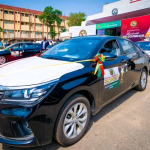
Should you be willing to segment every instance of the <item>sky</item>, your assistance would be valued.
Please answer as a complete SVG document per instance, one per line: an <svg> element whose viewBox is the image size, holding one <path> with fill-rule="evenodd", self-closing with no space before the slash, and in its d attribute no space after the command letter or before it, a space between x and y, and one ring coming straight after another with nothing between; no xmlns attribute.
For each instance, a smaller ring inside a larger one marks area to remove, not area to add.
<svg viewBox="0 0 150 150"><path fill-rule="evenodd" d="M99 13L101 13L103 5L107 3L107 2L110 3L117 1L118 0L0 0L0 4L8 5L18 7L30 9L41 11L43 11L46 6L51 6L55 9L58 9L62 11L62 14L68 16L72 11L73 13L80 12L84 12L87 16L92 15Z"/></svg>

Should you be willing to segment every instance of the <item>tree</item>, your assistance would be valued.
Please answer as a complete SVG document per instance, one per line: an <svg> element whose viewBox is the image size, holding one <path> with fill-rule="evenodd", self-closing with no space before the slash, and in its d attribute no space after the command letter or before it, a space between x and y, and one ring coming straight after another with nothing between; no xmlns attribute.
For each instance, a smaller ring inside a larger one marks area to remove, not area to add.
<svg viewBox="0 0 150 150"><path fill-rule="evenodd" d="M0 32L4 32L4 31L0 26Z"/></svg>
<svg viewBox="0 0 150 150"><path fill-rule="evenodd" d="M68 30L65 28L61 28L60 30L61 34L62 32L66 32Z"/></svg>
<svg viewBox="0 0 150 150"><path fill-rule="evenodd" d="M67 16L67 20L68 26L81 26L81 22L84 21L85 21L86 17L85 19L86 15L85 13L78 12L80 13L70 13L68 18Z"/></svg>
<svg viewBox="0 0 150 150"><path fill-rule="evenodd" d="M62 14L62 12L61 11L56 9L54 11L54 8L50 6L48 7L47 7L44 9L43 14L42 13L39 17L39 19L42 23L50 28L50 35L52 39L57 35L57 34L54 29L55 21L58 27L60 27L62 20L60 17Z"/></svg>

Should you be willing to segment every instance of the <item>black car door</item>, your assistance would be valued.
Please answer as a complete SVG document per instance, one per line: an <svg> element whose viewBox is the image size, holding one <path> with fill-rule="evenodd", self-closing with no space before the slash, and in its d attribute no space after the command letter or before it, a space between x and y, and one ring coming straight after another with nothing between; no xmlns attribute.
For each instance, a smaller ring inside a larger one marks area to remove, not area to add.
<svg viewBox="0 0 150 150"><path fill-rule="evenodd" d="M25 44L24 48L25 46L24 51L24 57L28 57L33 56L40 52L40 47L36 46L38 44L30 43L25 43L24 46Z"/></svg>
<svg viewBox="0 0 150 150"><path fill-rule="evenodd" d="M143 68L144 62L145 57L144 56L142 53L143 52L138 51L133 43L127 40L123 39L119 39L119 41L122 47L122 49L124 53L125 58L124 61L127 65L128 72L127 73L127 88L130 88L136 84L138 84L140 78L141 72L141 68Z"/></svg>
<svg viewBox="0 0 150 150"><path fill-rule="evenodd" d="M11 53L11 60L20 59L18 58L23 58L24 46L24 44L22 43L17 43L19 44L14 44L16 45L12 46L10 51Z"/></svg>
<svg viewBox="0 0 150 150"><path fill-rule="evenodd" d="M117 40L115 39L111 40L110 40L106 42L105 42L100 51L101 55L104 52L108 52L117 55L117 57L115 60L111 61L106 61L103 63L105 75L102 78L102 80L100 80L99 84L100 96L99 94L100 102L100 106L102 106L109 102L113 99L121 94L126 91L127 85L127 75L126 64L124 64L124 60L123 62L125 56L122 55L122 52Z"/></svg>

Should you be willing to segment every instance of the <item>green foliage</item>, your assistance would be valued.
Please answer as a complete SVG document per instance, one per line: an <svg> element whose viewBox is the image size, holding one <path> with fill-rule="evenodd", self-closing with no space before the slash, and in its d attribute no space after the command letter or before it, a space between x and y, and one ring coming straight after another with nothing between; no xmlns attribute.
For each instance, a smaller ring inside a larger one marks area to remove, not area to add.
<svg viewBox="0 0 150 150"><path fill-rule="evenodd" d="M4 31L0 26L0 32L4 32Z"/></svg>
<svg viewBox="0 0 150 150"><path fill-rule="evenodd" d="M53 28L50 28L50 33L52 40L57 34Z"/></svg>
<svg viewBox="0 0 150 150"><path fill-rule="evenodd" d="M68 30L66 28L62 28L61 27L60 32L66 32Z"/></svg>
<svg viewBox="0 0 150 150"><path fill-rule="evenodd" d="M44 9L43 14L40 15L39 18L40 21L44 23L43 24L49 27L50 29L50 34L52 39L57 35L54 29L53 28L55 27L53 27L56 21L57 26L60 27L62 20L60 17L62 14L62 12L61 11L56 9L54 11L54 8L50 6L49 6Z"/></svg>
<svg viewBox="0 0 150 150"><path fill-rule="evenodd" d="M67 16L67 20L68 26L81 26L81 22L84 21L85 21L86 17L85 19L86 15L85 13L78 12L80 13L70 13L68 18Z"/></svg>

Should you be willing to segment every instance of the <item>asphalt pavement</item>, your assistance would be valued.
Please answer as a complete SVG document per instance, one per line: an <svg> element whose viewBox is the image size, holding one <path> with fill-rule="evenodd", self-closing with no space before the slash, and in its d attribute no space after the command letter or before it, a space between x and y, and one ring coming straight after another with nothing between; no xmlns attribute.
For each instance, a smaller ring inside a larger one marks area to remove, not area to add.
<svg viewBox="0 0 150 150"><path fill-rule="evenodd" d="M79 142L72 146L68 147L63 147L55 141L51 144L45 146L32 148L19 148L11 147L0 143L0 150L31 150L29 149L36 150L58 150L56 149L63 150L106 150L150 150L150 76L147 88L144 92L139 92L135 90L131 90L105 107L96 115L92 117L87 131L85 135Z"/></svg>

